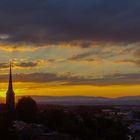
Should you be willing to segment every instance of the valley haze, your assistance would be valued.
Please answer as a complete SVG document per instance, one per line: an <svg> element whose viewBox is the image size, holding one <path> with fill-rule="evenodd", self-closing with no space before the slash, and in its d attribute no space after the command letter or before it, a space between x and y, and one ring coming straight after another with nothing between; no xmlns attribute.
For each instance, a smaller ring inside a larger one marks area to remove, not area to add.
<svg viewBox="0 0 140 140"><path fill-rule="evenodd" d="M48 104L65 105L140 105L140 96L128 96L113 98L98 97L86 96L32 96L33 99L36 100L37 103L42 104Z"/></svg>

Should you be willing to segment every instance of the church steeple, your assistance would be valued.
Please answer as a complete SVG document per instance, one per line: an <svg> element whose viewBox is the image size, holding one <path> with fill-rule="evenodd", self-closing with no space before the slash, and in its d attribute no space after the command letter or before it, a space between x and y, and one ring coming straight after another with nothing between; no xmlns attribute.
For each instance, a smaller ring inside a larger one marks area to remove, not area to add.
<svg viewBox="0 0 140 140"><path fill-rule="evenodd" d="M6 105L9 110L13 110L15 107L15 94L13 90L12 79L12 65L10 61L10 67L9 78L9 82L8 89L6 95Z"/></svg>
<svg viewBox="0 0 140 140"><path fill-rule="evenodd" d="M9 79L9 83L8 90L13 90L12 79L12 72L11 65L11 61L10 63L10 68Z"/></svg>

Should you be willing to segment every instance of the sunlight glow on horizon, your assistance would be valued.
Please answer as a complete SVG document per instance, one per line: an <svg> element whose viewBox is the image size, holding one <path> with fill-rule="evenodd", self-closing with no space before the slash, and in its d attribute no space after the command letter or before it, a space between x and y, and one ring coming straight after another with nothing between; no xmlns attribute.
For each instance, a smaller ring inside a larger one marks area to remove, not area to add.
<svg viewBox="0 0 140 140"><path fill-rule="evenodd" d="M66 85L55 86L50 86L46 83L41 84L37 83L22 83L17 82L19 83L14 83L14 87L15 95L18 96L91 96L106 97L113 98L123 96L135 96L140 95L140 85L123 85L105 86L98 86L80 85L75 85L70 86ZM6 96L7 87L7 83L1 83L0 86L0 98L2 98Z"/></svg>

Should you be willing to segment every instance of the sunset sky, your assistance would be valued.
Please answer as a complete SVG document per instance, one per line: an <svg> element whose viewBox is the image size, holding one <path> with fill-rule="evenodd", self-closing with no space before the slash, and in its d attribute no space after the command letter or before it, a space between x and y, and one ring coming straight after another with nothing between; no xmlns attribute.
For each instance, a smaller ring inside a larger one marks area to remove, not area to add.
<svg viewBox="0 0 140 140"><path fill-rule="evenodd" d="M140 95L140 0L0 0L0 97L5 97L5 93L8 85L9 60L13 60L13 79L14 89L17 96L29 95L56 96L97 96L110 97L129 96Z"/></svg>

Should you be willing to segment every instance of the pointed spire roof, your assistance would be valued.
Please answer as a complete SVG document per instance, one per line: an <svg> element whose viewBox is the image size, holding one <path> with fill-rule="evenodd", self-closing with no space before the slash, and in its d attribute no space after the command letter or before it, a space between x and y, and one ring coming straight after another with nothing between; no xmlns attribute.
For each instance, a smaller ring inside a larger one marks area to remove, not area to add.
<svg viewBox="0 0 140 140"><path fill-rule="evenodd" d="M9 83L8 90L13 91L12 78L12 62L10 60L10 68L9 79Z"/></svg>
<svg viewBox="0 0 140 140"><path fill-rule="evenodd" d="M9 82L8 89L6 93L6 104L8 109L13 110L15 107L15 94L13 90L12 79L12 64L10 61L10 67L9 78Z"/></svg>

